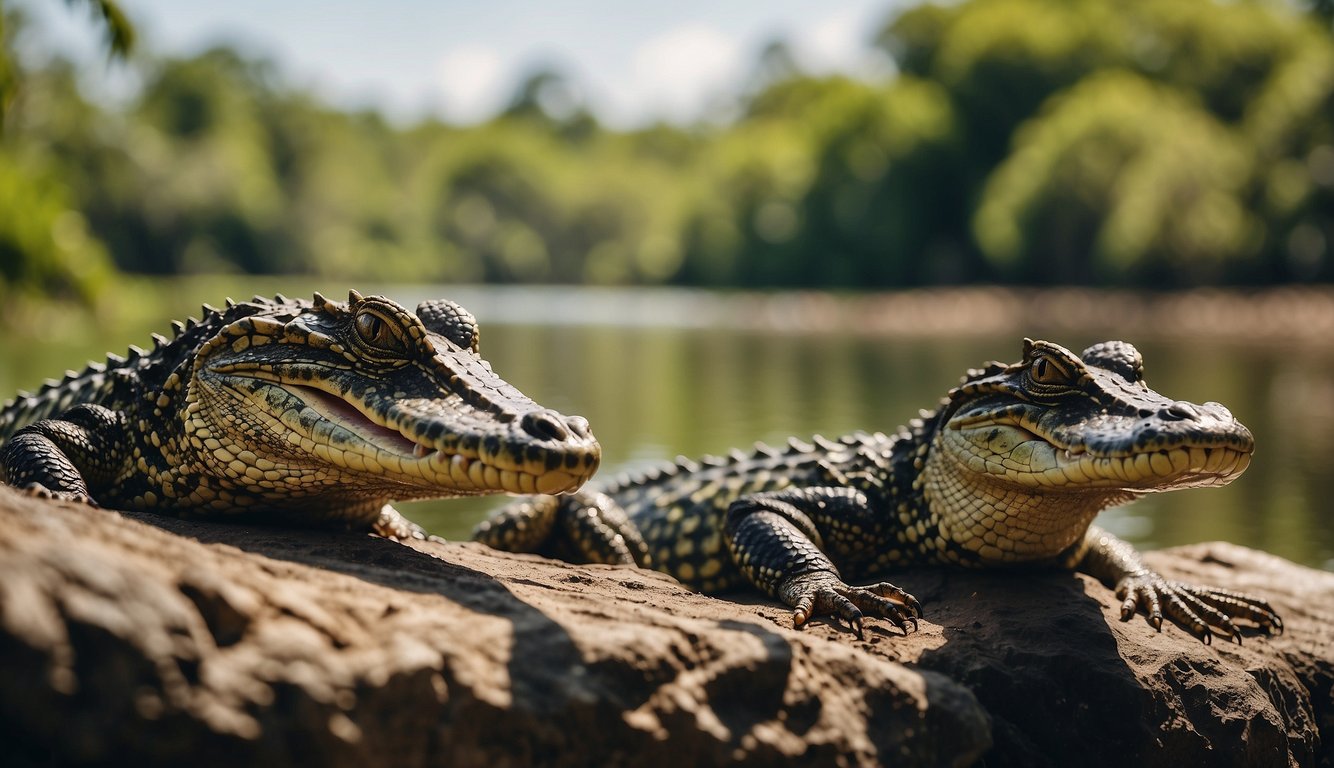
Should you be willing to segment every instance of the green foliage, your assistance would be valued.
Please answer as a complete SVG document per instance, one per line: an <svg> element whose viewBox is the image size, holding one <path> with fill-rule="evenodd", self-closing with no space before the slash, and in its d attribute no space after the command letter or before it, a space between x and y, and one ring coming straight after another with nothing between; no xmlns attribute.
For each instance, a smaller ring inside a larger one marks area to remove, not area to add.
<svg viewBox="0 0 1334 768"><path fill-rule="evenodd" d="M874 39L899 71L880 82L803 75L781 41L767 47L733 122L708 129L665 126L621 133L598 125L571 82L555 71L537 70L520 83L504 114L485 124L462 128L429 121L409 128L388 124L376 114L340 112L283 83L271 65L220 48L189 58L136 61L143 88L125 108L97 107L82 96L67 66L20 74L24 95L8 119L3 165L18 205L47 201L43 216L10 215L12 234L5 279L46 287L62 282L30 277L60 263L70 286L73 260L96 259L100 242L123 271L159 274L238 272L309 274L348 279L865 288L985 281L1163 286L1334 279L1334 46L1325 4L1311 3L1311 13L1259 0L968 0L913 8L890 20ZM91 233L77 257L59 254L28 229L50 232L76 210ZM86 0L104 22L113 51L131 39L113 4Z"/></svg>
<svg viewBox="0 0 1334 768"><path fill-rule="evenodd" d="M71 205L69 181L77 176L77 169L62 163L59 152L63 149L55 135L75 120L88 117L91 110L69 88L69 72L56 66L49 74L53 81L67 90L58 96L41 90L26 95L29 102L48 107L47 117L56 117L51 143L15 141L10 137L0 152L0 289L10 300L30 296L69 298L88 305L111 279L111 263L103 243L89 235L86 216ZM0 10L0 122L11 118L11 104L25 82L25 74L11 55L12 39L22 28L22 19ZM112 57L123 58L132 50L135 32L116 3L107 0L87 0L106 35L108 51ZM11 302L0 308L0 315L6 314Z"/></svg>
<svg viewBox="0 0 1334 768"><path fill-rule="evenodd" d="M907 71L945 84L961 118L958 129L969 146L968 181L974 186L972 220L975 244L1000 278L1020 282L1167 285L1322 279L1334 277L1334 222L1328 175L1321 171L1334 128L1334 44L1310 19L1275 6L1253 2L1218 3L1211 0L974 0L949 7L924 6L908 11L886 27L876 41Z"/></svg>
<svg viewBox="0 0 1334 768"><path fill-rule="evenodd" d="M699 208L692 225L695 240L686 260L685 280L706 284L797 286L900 285L956 279L962 269L958 191L959 153L954 114L946 92L936 84L905 77L885 86L872 86L842 78L819 80L801 78L778 84L754 98L749 115L711 147L714 158L705 164L712 174L709 186L719 198Z"/></svg>
<svg viewBox="0 0 1334 768"><path fill-rule="evenodd" d="M1014 149L986 184L974 223L980 248L1014 280L1035 283L1152 283L1171 277L1181 283L1214 282L1229 262L1255 256L1259 223L1245 209L1246 182L1254 173L1243 141L1181 93L1126 72L1104 71L1052 99L1040 115L1024 125L1016 139Z"/></svg>
<svg viewBox="0 0 1334 768"><path fill-rule="evenodd" d="M110 276L106 254L101 244L89 237L82 215L69 207L59 179L52 174L23 167L13 158L0 155L0 287L6 295L25 294L70 298L89 302Z"/></svg>
<svg viewBox="0 0 1334 768"><path fill-rule="evenodd" d="M17 80L14 63L9 55L11 35L13 20L6 15L0 6L0 40L3 44L0 48L0 121L2 121L9 108L10 104L17 89Z"/></svg>

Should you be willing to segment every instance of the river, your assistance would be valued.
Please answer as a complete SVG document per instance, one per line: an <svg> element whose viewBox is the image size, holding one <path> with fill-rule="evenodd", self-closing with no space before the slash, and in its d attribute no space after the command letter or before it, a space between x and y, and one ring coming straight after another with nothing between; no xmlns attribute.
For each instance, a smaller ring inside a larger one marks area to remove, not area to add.
<svg viewBox="0 0 1334 768"><path fill-rule="evenodd" d="M928 333L895 326L889 332L849 321L835 297L803 296L797 303L689 292L412 287L385 290L409 305L425 295L455 297L479 315L483 354L500 374L541 404L587 417L604 448L602 477L679 456L721 452L763 441L780 444L790 436L833 435L858 429L890 431L935 403L968 368L992 359L1017 360L1024 334L1048 338L1075 350L1110 336L1111 322L1080 330L1066 324L1018 329L1008 322L957 333L924 320ZM1141 348L1149 385L1174 399L1223 402L1255 433L1257 448L1251 468L1229 487L1150 495L1100 516L1102 526L1146 549L1222 538L1314 566L1334 570L1334 530L1329 509L1334 492L1334 346L1252 334L1240 340L1220 334L1157 333L1151 323L1131 324L1134 334L1119 334ZM168 332L169 321L204 299L218 304L226 294L249 295L258 284L251 279L244 294L234 286L195 281L169 290L147 289L146 309L85 326L67 323L57 336L11 331L0 336L0 398L134 342L147 347L149 331ZM403 504L404 513L446 538L458 539L503 499L461 499ZM831 321L806 322L801 318L830 316L810 306L834 308Z"/></svg>

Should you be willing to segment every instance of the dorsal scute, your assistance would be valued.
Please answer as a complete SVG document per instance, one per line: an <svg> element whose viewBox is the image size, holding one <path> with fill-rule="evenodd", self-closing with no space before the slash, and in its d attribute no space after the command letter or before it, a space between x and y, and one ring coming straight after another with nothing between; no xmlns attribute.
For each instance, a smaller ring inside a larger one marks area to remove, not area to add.
<svg viewBox="0 0 1334 768"><path fill-rule="evenodd" d="M443 336L461 348L470 350L478 354L480 350L480 336L476 319L470 312L454 302L442 299L422 301L416 308L416 316L427 329Z"/></svg>
<svg viewBox="0 0 1334 768"><path fill-rule="evenodd" d="M1124 341L1112 340L1096 344L1084 350L1080 357L1085 364L1111 371L1120 375L1132 384L1143 379L1143 357L1134 346Z"/></svg>

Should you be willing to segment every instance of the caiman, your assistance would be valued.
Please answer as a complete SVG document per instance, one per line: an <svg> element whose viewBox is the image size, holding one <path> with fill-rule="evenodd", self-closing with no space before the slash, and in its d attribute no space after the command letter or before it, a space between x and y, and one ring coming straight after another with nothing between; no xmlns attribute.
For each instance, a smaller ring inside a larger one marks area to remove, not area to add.
<svg viewBox="0 0 1334 768"><path fill-rule="evenodd" d="M1100 511L1146 493L1227 484L1249 466L1253 435L1218 402L1199 405L1163 397L1145 384L1141 354L1130 344L1114 340L1090 347L1078 356L1053 342L1025 340L1022 361L1008 365L994 362L968 373L940 404L893 435L856 433L837 439L792 440L784 450L759 444L753 452L677 463L562 498L539 497L506 506L478 527L473 538L499 549L542 553L575 561L634 565L666 572L693 589L715 594L751 585L792 607L795 626L819 614L846 621L860 638L864 613L885 618L906 633L922 612L917 600L889 582L850 586L892 568L921 563L984 567L1026 564L1078 568L1117 590L1122 621L1141 609L1160 632L1164 615L1207 642L1215 633L1241 642L1237 619L1274 633L1283 622L1266 601L1240 593L1166 580L1145 566L1133 547L1091 523Z"/></svg>
<svg viewBox="0 0 1334 768"><path fill-rule="evenodd" d="M495 493L565 493L579 488L597 468L601 450L584 419L543 408L500 378L479 354L479 331L473 315L450 301L425 301L412 314L391 300L352 292L346 304L315 294L313 300L255 299L216 309L205 305L202 319L173 324L173 339L155 335L151 352L135 348L9 401L0 410L0 480L43 496L191 517L265 519L350 526L394 538L423 537L422 529L401 516L388 501Z"/></svg>

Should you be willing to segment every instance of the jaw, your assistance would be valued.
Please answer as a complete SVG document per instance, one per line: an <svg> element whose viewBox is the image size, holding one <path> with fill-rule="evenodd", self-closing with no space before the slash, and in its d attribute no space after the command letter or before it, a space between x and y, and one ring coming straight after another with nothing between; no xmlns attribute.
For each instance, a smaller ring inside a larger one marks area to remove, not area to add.
<svg viewBox="0 0 1334 768"><path fill-rule="evenodd" d="M1225 485L1246 468L1251 454L1230 446L1182 447L1120 455L1099 455L1055 445L1024 429L991 424L977 433L946 426L937 435L923 471L929 506L943 536L982 561L998 563L1044 561L1058 556L1081 538L1100 511L1130 501L1137 495L1186 487Z"/></svg>
<svg viewBox="0 0 1334 768"><path fill-rule="evenodd" d="M1153 493L1192 487L1214 487L1227 485L1249 466L1251 454L1228 446L1182 446L1177 448L1154 450L1122 455L1098 456L1066 450L1057 452L1057 473L1079 487L1118 489L1135 494Z"/></svg>
<svg viewBox="0 0 1334 768"><path fill-rule="evenodd" d="M576 490L591 474L591 470L583 472L563 466L548 469L544 462L536 466L518 461L500 451L487 453L482 438L469 439L458 435L446 446L444 442L415 437L385 424L386 419L363 405L354 403L312 386L284 384L283 389L305 403L306 408L318 414L321 422L336 427L321 429L317 423L314 433L330 435L330 442L326 444L331 464L417 487L417 498L498 493L529 494L557 494Z"/></svg>
<svg viewBox="0 0 1334 768"><path fill-rule="evenodd" d="M1089 492L1098 491L1142 494L1186 488L1227 485L1249 466L1251 449L1223 441L1202 444L1186 442L1172 446L1155 445L1121 450L1091 450L1086 446L1052 437L1044 437L1026 427L1012 424L982 423L961 427L946 425L940 446L968 471L992 476L996 482L1027 492Z"/></svg>
<svg viewBox="0 0 1334 768"><path fill-rule="evenodd" d="M260 494L287 498L335 495L405 500L503 493L525 494L570 492L581 486L597 467L596 461L554 462L521 463L502 451L488 454L485 444L492 441L451 434L450 445L413 437L390 426L370 408L311 385L273 382L232 376L221 387L204 385L198 389L209 393L205 419L194 419L212 439L205 443L204 460L219 475ZM227 440L228 434L245 433L245 440ZM226 413L226 420L216 419L217 413Z"/></svg>
<svg viewBox="0 0 1334 768"><path fill-rule="evenodd" d="M922 471L923 493L940 536L949 542L946 555L953 549L965 551L976 562L1000 564L1041 562L1055 558L1081 538L1098 513L1107 508L1128 501L1132 495L1112 487L1079 489L1026 483L1000 474L976 469L976 461L961 461L959 455L944 449L939 439L927 458Z"/></svg>

